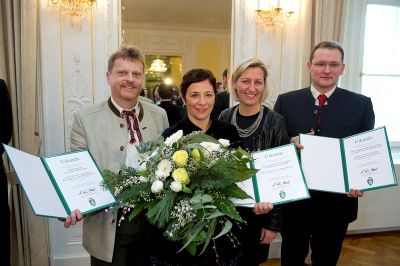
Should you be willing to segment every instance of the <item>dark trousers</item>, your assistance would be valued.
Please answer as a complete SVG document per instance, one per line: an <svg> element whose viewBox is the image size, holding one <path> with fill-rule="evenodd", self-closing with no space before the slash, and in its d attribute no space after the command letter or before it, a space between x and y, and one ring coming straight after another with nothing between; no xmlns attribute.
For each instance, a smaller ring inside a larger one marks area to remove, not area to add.
<svg viewBox="0 0 400 266"><path fill-rule="evenodd" d="M117 225L116 235L114 247L113 258L111 263L103 261L91 256L91 266L145 266L150 265L150 258L152 250L152 242L155 228L149 223L143 215L140 215L130 222L128 222L128 217L126 217L124 222L122 222L120 226Z"/></svg>
<svg viewBox="0 0 400 266"><path fill-rule="evenodd" d="M314 213L306 212L296 218L296 219L290 215L284 215L284 225L281 232L282 237L281 260L281 266L303 266L309 249L309 244L311 247L311 258L313 266L335 266L339 258L342 246L348 227L348 223L339 221L335 218L318 215L321 213Z"/></svg>

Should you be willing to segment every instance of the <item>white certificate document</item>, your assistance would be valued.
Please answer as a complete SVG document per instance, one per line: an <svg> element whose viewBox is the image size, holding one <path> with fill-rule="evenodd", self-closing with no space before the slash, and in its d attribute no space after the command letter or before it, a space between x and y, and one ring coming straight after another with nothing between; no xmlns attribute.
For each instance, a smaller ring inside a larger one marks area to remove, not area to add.
<svg viewBox="0 0 400 266"><path fill-rule="evenodd" d="M311 189L330 192L343 193L349 192L351 188L357 189L364 191L398 185L392 160L385 127L379 128L341 139L300 134L300 142L305 147L301 151L301 162L308 188Z"/></svg>
<svg viewBox="0 0 400 266"><path fill-rule="evenodd" d="M33 209L35 215L63 218L67 217L73 210L78 209L85 214L113 205L116 201L111 192L101 185L103 179L101 173L88 150L70 152L48 157L40 157L34 156L11 147L7 145L3 145L12 165Z"/></svg>
<svg viewBox="0 0 400 266"><path fill-rule="evenodd" d="M278 205L287 202L309 198L309 194L298 158L294 144L289 144L283 146L252 153L254 161L251 166L259 170L254 177L243 182L238 183L238 186L247 192L254 199L248 199L234 203L237 205L253 207L256 202L270 202L274 205Z"/></svg>
<svg viewBox="0 0 400 266"><path fill-rule="evenodd" d="M346 162L346 170L348 177L348 186L351 188L357 188L363 191L397 185L397 179L395 173L387 136L385 127L370 131L343 139L343 143Z"/></svg>

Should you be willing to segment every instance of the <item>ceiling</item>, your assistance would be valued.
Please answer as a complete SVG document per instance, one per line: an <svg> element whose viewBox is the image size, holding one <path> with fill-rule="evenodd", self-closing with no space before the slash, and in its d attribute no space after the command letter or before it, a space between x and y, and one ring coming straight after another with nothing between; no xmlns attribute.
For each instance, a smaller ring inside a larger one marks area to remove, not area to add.
<svg viewBox="0 0 400 266"><path fill-rule="evenodd" d="M122 14L122 23L126 23L133 24L138 23L142 24L146 23L155 24L159 24L164 26L183 27L193 27L208 28L226 30L230 30L231 16L231 0L122 0L122 5L123 9Z"/></svg>

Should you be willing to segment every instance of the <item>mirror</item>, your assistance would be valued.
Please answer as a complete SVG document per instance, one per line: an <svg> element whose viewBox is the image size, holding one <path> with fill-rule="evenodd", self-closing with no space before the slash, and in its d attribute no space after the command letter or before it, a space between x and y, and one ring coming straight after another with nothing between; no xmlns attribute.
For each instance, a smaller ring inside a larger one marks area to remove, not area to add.
<svg viewBox="0 0 400 266"><path fill-rule="evenodd" d="M193 68L207 68L213 72L218 81L221 81L221 76L224 69L229 68L230 63L231 33L231 20L232 0L205 0L201 1L195 0L122 0L122 44L126 46L133 45L139 47L145 56L146 66L146 85L147 91L151 92L154 86L169 79L172 85L179 87L183 73Z"/></svg>

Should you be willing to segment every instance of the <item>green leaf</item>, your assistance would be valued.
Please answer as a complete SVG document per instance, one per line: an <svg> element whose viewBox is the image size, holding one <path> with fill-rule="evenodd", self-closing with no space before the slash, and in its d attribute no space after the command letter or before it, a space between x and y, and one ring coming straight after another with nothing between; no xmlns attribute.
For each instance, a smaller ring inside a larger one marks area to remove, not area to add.
<svg viewBox="0 0 400 266"><path fill-rule="evenodd" d="M231 222L228 220L226 220L224 226L224 227L217 236L216 236L211 239L215 239L214 240L224 235L230 231L232 227L232 222Z"/></svg>
<svg viewBox="0 0 400 266"><path fill-rule="evenodd" d="M209 169L205 168L200 169L195 173L191 177L191 187L199 187L202 189L219 189L227 186L235 182L237 178L237 171L235 162L231 162L220 160Z"/></svg>
<svg viewBox="0 0 400 266"><path fill-rule="evenodd" d="M207 232L207 236L204 241L203 248L199 255L201 255L206 249L209 244L209 243L211 239L214 234L217 223L217 219L216 219L209 221L209 224Z"/></svg>
<svg viewBox="0 0 400 266"><path fill-rule="evenodd" d="M174 200L176 195L176 193L171 192L167 192L164 197L160 200L154 205L150 205L148 209L148 211L146 215L150 222L160 228L164 228L167 224L169 221L171 212L174 204Z"/></svg>
<svg viewBox="0 0 400 266"><path fill-rule="evenodd" d="M124 202L127 201L136 201L141 198L141 193L142 195L143 191L149 191L151 185L147 182L143 183L140 183L130 187L122 191L118 197L118 199L119 199Z"/></svg>
<svg viewBox="0 0 400 266"><path fill-rule="evenodd" d="M135 205L131 212L129 216L129 221L131 221L140 213L141 213L142 210L146 208L148 204L147 204L143 202L136 204Z"/></svg>
<svg viewBox="0 0 400 266"><path fill-rule="evenodd" d="M203 133L199 133L201 134L192 134L188 136L186 136L185 140L186 140L188 144L197 143L206 142L219 143L218 140L217 140L211 136L208 135Z"/></svg>
<svg viewBox="0 0 400 266"><path fill-rule="evenodd" d="M219 211L215 211L217 212L214 212L206 217L204 218L207 219L208 219L208 220L223 216L225 215L225 214Z"/></svg>
<svg viewBox="0 0 400 266"><path fill-rule="evenodd" d="M197 243L195 242L191 242L186 246L186 250L193 256L197 255L196 254L196 251ZM180 252L179 250L178 252Z"/></svg>
<svg viewBox="0 0 400 266"><path fill-rule="evenodd" d="M236 184L233 184L228 187L222 189L221 192L225 194L225 195L229 195L229 197L238 198L238 199L242 199L253 198L249 195Z"/></svg>
<svg viewBox="0 0 400 266"><path fill-rule="evenodd" d="M215 200L215 204L219 210L229 217L241 222L242 220L242 219L230 199L224 198L220 198L217 200Z"/></svg>
<svg viewBox="0 0 400 266"><path fill-rule="evenodd" d="M236 182L241 182L248 179L258 172L258 169L252 169L248 168L247 164L239 163L238 162L236 170L237 168Z"/></svg>
<svg viewBox="0 0 400 266"><path fill-rule="evenodd" d="M191 229L183 247L177 252L179 252L186 248L190 243L196 239L198 235L201 231L206 225L206 222L202 221L201 221L197 223L191 228Z"/></svg>

